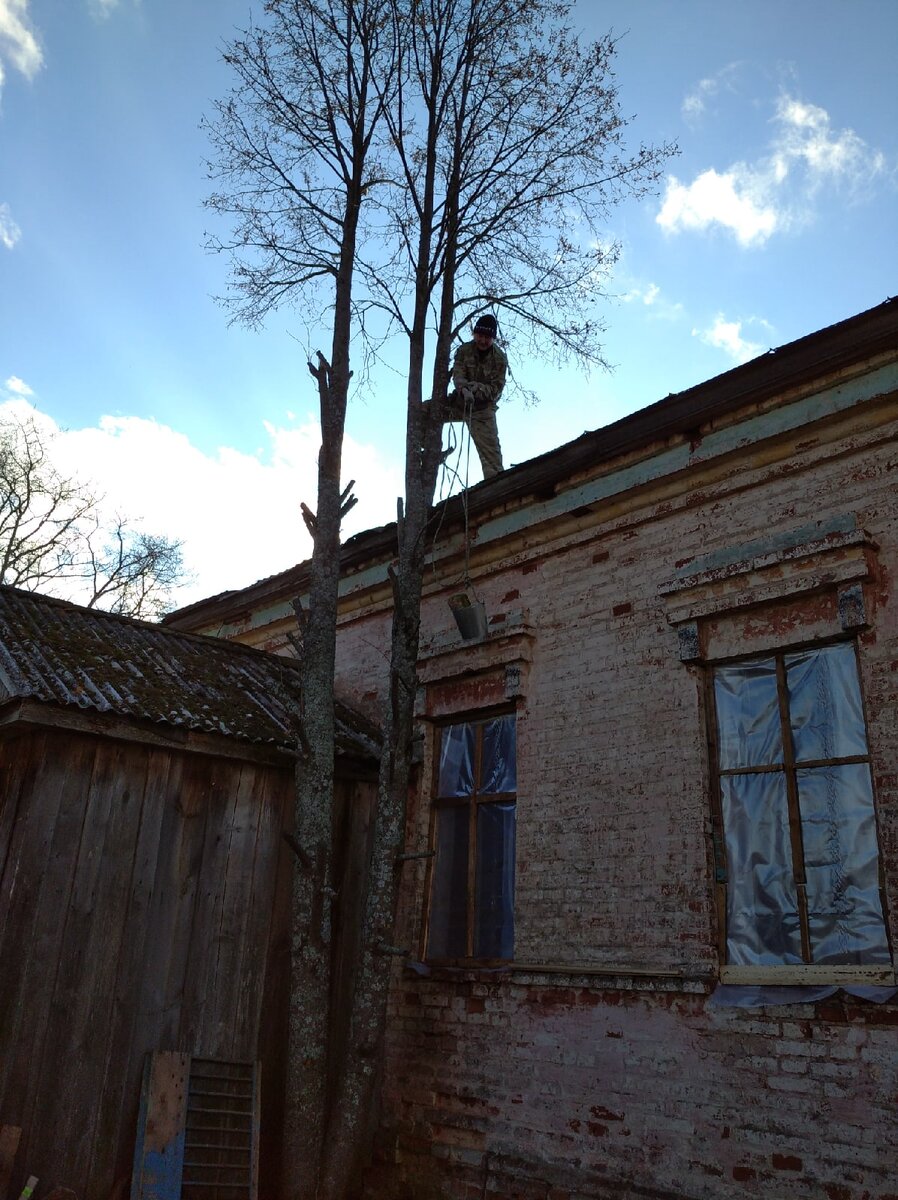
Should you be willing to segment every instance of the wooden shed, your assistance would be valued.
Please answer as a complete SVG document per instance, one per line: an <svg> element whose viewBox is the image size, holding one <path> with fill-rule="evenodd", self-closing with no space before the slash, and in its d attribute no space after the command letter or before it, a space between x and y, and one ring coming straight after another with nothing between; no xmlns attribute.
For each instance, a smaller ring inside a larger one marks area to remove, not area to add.
<svg viewBox="0 0 898 1200"><path fill-rule="evenodd" d="M106 1200L130 1193L144 1066L159 1052L203 1063L202 1072L248 1079L256 1141L246 1161L234 1152L184 1175L184 1194L229 1200L251 1195L250 1169L262 1195L274 1194L279 1151L286 1030L292 852L283 836L292 825L294 764L289 714L301 688L295 663L247 647L90 610L3 586L0 591L0 1200L17 1196L29 1176L37 1176L36 1200L55 1187L68 1187L82 1200ZM345 815L343 845L363 835L372 792L375 732L348 710L340 710L337 773Z"/></svg>

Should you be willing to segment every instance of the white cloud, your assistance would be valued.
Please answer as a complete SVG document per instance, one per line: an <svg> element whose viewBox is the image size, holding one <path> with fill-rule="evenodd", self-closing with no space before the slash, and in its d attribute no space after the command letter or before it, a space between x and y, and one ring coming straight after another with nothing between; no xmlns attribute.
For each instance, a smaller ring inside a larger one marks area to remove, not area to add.
<svg viewBox="0 0 898 1200"><path fill-rule="evenodd" d="M702 85L708 83L707 79L700 82L696 91L687 95L684 99L681 106L681 112L684 118L690 121L694 120L704 111L705 105L704 96L702 92Z"/></svg>
<svg viewBox="0 0 898 1200"><path fill-rule="evenodd" d="M711 76L701 79L689 93L685 96L681 106L681 112L685 120L691 124L697 120L705 110L708 101L723 89L732 91L734 77L740 66L740 62L732 62Z"/></svg>
<svg viewBox="0 0 898 1200"><path fill-rule="evenodd" d="M746 362L764 352L765 348L761 343L752 341L743 335L743 321L739 320L728 321L720 312L709 327L703 330L693 329L692 334L708 345L722 350L737 364ZM759 325L769 330L770 326L763 319L753 318L747 323Z"/></svg>
<svg viewBox="0 0 898 1200"><path fill-rule="evenodd" d="M702 173L687 187L672 175L668 180L664 201L655 221L666 231L703 230L715 224L730 230L741 245L748 246L765 242L777 228L780 218L775 208L765 200L764 190L748 168L739 164L720 174L712 168Z"/></svg>
<svg viewBox="0 0 898 1200"><path fill-rule="evenodd" d="M13 218L8 204L2 203L0 207L0 242L8 249L12 250L21 237L21 229Z"/></svg>
<svg viewBox="0 0 898 1200"><path fill-rule="evenodd" d="M651 315L666 319L673 319L682 313L682 303L669 301L662 295L661 288L653 281L644 286L635 284L626 292L621 295L620 299L625 303L640 303L651 310Z"/></svg>
<svg viewBox="0 0 898 1200"><path fill-rule="evenodd" d="M18 397L26 398L34 394L32 390L23 380L15 376L10 376L3 385L8 392Z"/></svg>
<svg viewBox="0 0 898 1200"><path fill-rule="evenodd" d="M824 109L784 94L779 97L775 119L780 128L774 145L773 164L776 180L785 180L794 169L805 168L810 189L816 190L827 180L846 183L853 189L863 186L885 170L885 155L872 149L851 129L833 132L829 115Z"/></svg>
<svg viewBox="0 0 898 1200"><path fill-rule="evenodd" d="M37 33L29 18L29 0L0 0L0 91L5 79L5 66L9 64L30 80L34 77L43 64L44 57ZM88 0L88 8L95 18L102 19L108 16L119 4L121 0Z"/></svg>
<svg viewBox="0 0 898 1200"><path fill-rule="evenodd" d="M704 231L717 227L729 231L743 247L762 245L773 235L813 220L815 198L824 186L841 191L854 200L859 199L875 178L886 171L885 155L871 147L851 129L834 131L827 111L783 92L777 101L768 152L754 163L736 162L720 172L712 166L686 185L674 176L668 178L665 194L655 221L667 232Z"/></svg>
<svg viewBox="0 0 898 1200"><path fill-rule="evenodd" d="M27 78L32 79L43 63L43 54L34 31L30 26L28 18L28 0L0 0L0 85L3 80L3 63L7 61Z"/></svg>
<svg viewBox="0 0 898 1200"><path fill-rule="evenodd" d="M31 391L16 377L0 395L0 414L11 408L32 413L55 438L53 455L60 468L91 482L105 498L105 512L126 514L147 531L184 541L184 562L196 581L175 595L179 606L229 588L242 587L309 557L312 547L301 518L300 501L315 507L317 457L320 439L317 423L309 417L302 425L265 425L266 451L251 455L225 445L209 455L193 445L187 436L153 420L126 416L103 416L96 426L61 432L51 418L18 399ZM344 449L344 481L354 478L359 502L348 515L342 536L394 519L396 499L404 487L400 470L386 463L375 448L347 437Z"/></svg>
<svg viewBox="0 0 898 1200"><path fill-rule="evenodd" d="M660 292L660 288L655 283L650 283L645 287L634 286L620 297L625 302L639 301L647 306L651 306L656 300Z"/></svg>
<svg viewBox="0 0 898 1200"><path fill-rule="evenodd" d="M104 19L109 16L114 9L118 7L119 0L89 0L89 8L93 16L98 19Z"/></svg>

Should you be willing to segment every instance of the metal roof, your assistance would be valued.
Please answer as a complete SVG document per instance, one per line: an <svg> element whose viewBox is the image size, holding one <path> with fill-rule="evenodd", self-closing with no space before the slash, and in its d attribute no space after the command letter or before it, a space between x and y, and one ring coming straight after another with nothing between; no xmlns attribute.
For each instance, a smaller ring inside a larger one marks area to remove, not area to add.
<svg viewBox="0 0 898 1200"><path fill-rule="evenodd" d="M895 355L898 344L898 298L890 298L874 308L793 341L682 392L670 395L610 424L585 433L573 441L511 467L440 504L440 528L444 536L491 511L510 505L525 505L537 497L551 496L578 472L592 470L670 437L697 432L704 423L813 383L828 374L851 369L879 354ZM190 604L165 616L164 623L185 628L207 627L214 621L225 623L275 599L302 593L309 584L310 560L239 590L227 591ZM341 546L341 572L348 573L366 563L392 557L397 553L395 523L360 532Z"/></svg>
<svg viewBox="0 0 898 1200"><path fill-rule="evenodd" d="M155 624L108 613L7 586L0 586L0 699L28 699L263 744L292 749L291 714L301 695L301 676L298 664L289 659L208 636L186 634ZM337 704L337 753L354 758L375 758L379 752L377 729L343 704Z"/></svg>

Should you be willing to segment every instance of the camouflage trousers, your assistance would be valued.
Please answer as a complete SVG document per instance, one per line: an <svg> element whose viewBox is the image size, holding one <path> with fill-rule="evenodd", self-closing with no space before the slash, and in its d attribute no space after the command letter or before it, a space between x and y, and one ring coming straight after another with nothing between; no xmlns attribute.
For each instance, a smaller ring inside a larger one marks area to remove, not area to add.
<svg viewBox="0 0 898 1200"><path fill-rule="evenodd" d="M477 409L458 392L453 392L447 397L445 423L462 422L467 426L481 462L484 479L490 478L504 469L497 425L495 404Z"/></svg>

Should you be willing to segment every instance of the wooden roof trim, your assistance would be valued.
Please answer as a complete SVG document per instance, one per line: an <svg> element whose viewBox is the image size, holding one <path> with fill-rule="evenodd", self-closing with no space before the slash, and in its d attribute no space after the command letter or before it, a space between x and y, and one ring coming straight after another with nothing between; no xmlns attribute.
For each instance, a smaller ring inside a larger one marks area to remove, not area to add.
<svg viewBox="0 0 898 1200"><path fill-rule="evenodd" d="M235 738L179 728L154 725L108 713L68 708L28 699L12 701L0 709L0 741L36 729L52 729L126 741L166 749L263 764L291 770L295 761L295 753L286 748L240 740Z"/></svg>

